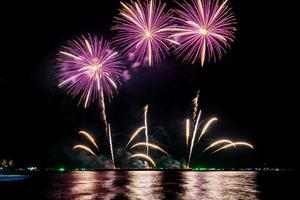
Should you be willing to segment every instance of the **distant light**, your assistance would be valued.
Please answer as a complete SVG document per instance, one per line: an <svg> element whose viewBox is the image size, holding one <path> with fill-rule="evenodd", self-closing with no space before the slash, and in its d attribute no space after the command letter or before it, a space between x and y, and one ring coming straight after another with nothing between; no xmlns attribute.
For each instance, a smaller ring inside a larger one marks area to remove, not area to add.
<svg viewBox="0 0 300 200"><path fill-rule="evenodd" d="M28 167L27 170L32 171L37 170L37 167Z"/></svg>
<svg viewBox="0 0 300 200"><path fill-rule="evenodd" d="M207 171L207 168L205 167L197 167L192 169L195 171Z"/></svg>
<svg viewBox="0 0 300 200"><path fill-rule="evenodd" d="M65 168L63 167L61 167L59 168L58 169L59 172L64 172L65 170Z"/></svg>

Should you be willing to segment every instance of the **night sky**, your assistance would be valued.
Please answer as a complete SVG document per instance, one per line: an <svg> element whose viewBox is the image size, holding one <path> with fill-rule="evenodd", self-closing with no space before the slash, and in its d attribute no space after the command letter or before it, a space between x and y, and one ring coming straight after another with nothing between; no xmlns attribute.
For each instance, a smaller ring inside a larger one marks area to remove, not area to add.
<svg viewBox="0 0 300 200"><path fill-rule="evenodd" d="M238 21L236 39L232 48L222 60L215 63L207 64L201 69L200 64L190 65L182 63L172 55L160 64L151 68L143 67L131 71L131 79L121 86L119 92L111 102L106 101L108 120L112 123L113 140L115 149L124 147L133 131L143 123L143 106L149 103L149 120L151 140L159 144L169 152L175 160L181 160L186 157L184 134L184 118L191 116L192 108L191 100L200 88L200 106L203 111L203 118L217 116L219 120L202 140L202 144L197 147L191 163L195 166L202 162L208 166L268 166L293 167L295 163L295 140L297 132L291 130L289 118L293 108L289 93L290 87L285 79L287 73L293 65L284 40L278 39L286 33L271 34L278 29L279 17L274 17L276 11L271 11L267 4L257 0L253 1L229 0ZM101 126L99 112L96 105L86 109L77 106L78 99L74 99L58 87L58 81L55 77L56 56L60 46L77 35L89 33L103 36L107 39L111 39L114 33L110 30L114 16L118 15L119 0L101 1L86 1L78 3L21 3L15 2L0 8L9 12L1 13L1 47L0 88L1 92L0 105L0 158L14 159L19 162L32 163L43 166L80 165L79 153L71 150L72 146L78 142L85 142L77 134L80 129L87 130L97 136L104 155L109 156L108 146ZM200 155L202 149L213 140L222 138L229 138L248 141L254 145L255 151L244 149L236 151L230 150L214 155Z"/></svg>

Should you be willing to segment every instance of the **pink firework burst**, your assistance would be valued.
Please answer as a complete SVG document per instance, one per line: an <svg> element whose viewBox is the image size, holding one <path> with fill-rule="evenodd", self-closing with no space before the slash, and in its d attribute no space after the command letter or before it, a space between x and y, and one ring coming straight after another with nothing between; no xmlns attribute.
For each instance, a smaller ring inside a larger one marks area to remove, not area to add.
<svg viewBox="0 0 300 200"><path fill-rule="evenodd" d="M59 87L63 87L73 96L80 95L79 103L83 103L85 108L86 107L95 100L99 100L99 104L104 105L103 92L110 98L113 94L113 90L117 90L117 85L123 72L123 65L119 56L111 47L110 43L102 39L98 39L96 36L92 37L90 35L87 37L78 37L77 39L69 41L66 46L63 46L58 56L58 64L59 72L58 76L60 82Z"/></svg>
<svg viewBox="0 0 300 200"><path fill-rule="evenodd" d="M116 17L116 23L112 29L117 31L117 35L115 38L115 42L122 47L124 53L128 56L131 61L138 63L146 63L150 66L154 63L158 63L168 54L170 42L172 42L170 39L171 32L170 28L174 25L171 11L166 11L166 4L159 2L161 1L151 0L143 3L139 1L133 2L127 4L121 2L122 7L118 17Z"/></svg>
<svg viewBox="0 0 300 200"><path fill-rule="evenodd" d="M184 61L189 61L192 63L199 59L203 67L205 60L214 60L221 59L222 56L230 46L230 44L234 39L236 21L231 9L227 4L227 0L190 0L181 4L179 3L179 8L175 11L177 15L176 19L178 27L174 29L173 37L179 44L175 52L178 56L183 58Z"/></svg>

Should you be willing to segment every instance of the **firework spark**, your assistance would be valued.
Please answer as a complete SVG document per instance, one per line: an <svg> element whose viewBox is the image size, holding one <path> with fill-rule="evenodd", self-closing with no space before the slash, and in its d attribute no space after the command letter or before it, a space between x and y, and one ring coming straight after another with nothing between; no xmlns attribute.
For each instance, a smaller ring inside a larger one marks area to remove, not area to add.
<svg viewBox="0 0 300 200"><path fill-rule="evenodd" d="M254 149L254 148L251 144L244 142L235 142L231 144L228 144L218 149L211 153L215 153L221 150L231 147L242 146L246 146L252 149Z"/></svg>
<svg viewBox="0 0 300 200"><path fill-rule="evenodd" d="M87 152L96 157L97 157L95 153L88 147L84 145L78 144L80 145L76 145L72 148L75 150L76 149L81 149Z"/></svg>
<svg viewBox="0 0 300 200"><path fill-rule="evenodd" d="M188 148L189 141L190 127L190 120L188 119L186 119L186 135L185 133L186 139L186 147Z"/></svg>
<svg viewBox="0 0 300 200"><path fill-rule="evenodd" d="M195 123L197 115L199 103L199 100L200 90L198 90L195 97L192 101L194 107L193 108L193 119L194 123Z"/></svg>
<svg viewBox="0 0 300 200"><path fill-rule="evenodd" d="M98 151L99 149L99 148L95 141L95 140L88 132L84 131L79 131L79 135L80 134L87 138L97 149Z"/></svg>
<svg viewBox="0 0 300 200"><path fill-rule="evenodd" d="M112 29L117 31L117 35L114 41L125 50L122 51L127 55L133 55L133 59L135 62L142 63L148 62L149 67L154 63L158 63L168 54L170 42L172 42L170 35L172 34L170 29L173 25L172 13L166 10L166 4L161 3L160 0L152 0L142 3L138 0L137 2L132 2L127 4L121 2L122 7L118 17L116 17L116 24Z"/></svg>
<svg viewBox="0 0 300 200"><path fill-rule="evenodd" d="M194 145L194 142L198 127L199 122L201 115L201 111L200 109L198 115L195 126L194 127L193 134L191 142L189 154L187 167L189 167L191 157Z"/></svg>
<svg viewBox="0 0 300 200"><path fill-rule="evenodd" d="M142 126L138 128L133 134L128 142L126 146L127 147L138 134L141 133L142 130L145 129L145 126Z"/></svg>
<svg viewBox="0 0 300 200"><path fill-rule="evenodd" d="M82 103L86 109L92 102L98 100L103 120L107 128L104 98L104 92L108 97L109 99L113 97L113 91L117 91L117 85L120 81L124 68L119 55L112 48L109 42L102 39L98 39L96 36L92 37L89 34L88 38L83 36L68 42L66 46L63 46L61 51L59 53L58 60L59 72L58 77L60 82L59 87L64 87L68 93L74 96L80 96L79 104Z"/></svg>
<svg viewBox="0 0 300 200"><path fill-rule="evenodd" d="M179 57L182 57L184 61L189 61L192 63L199 59L202 66L204 65L205 60L215 60L220 59L230 46L230 44L234 39L234 34L236 30L235 26L236 22L234 15L233 15L231 7L227 5L227 0L190 0L183 3L178 3L179 7L175 12L177 15L176 20L178 26L172 30L174 30L173 38L180 44L175 51Z"/></svg>
<svg viewBox="0 0 300 200"><path fill-rule="evenodd" d="M146 144L146 153L148 156L149 151L148 140L148 124L147 120L148 110L148 105L146 105L144 109L144 122L145 130Z"/></svg>
<svg viewBox="0 0 300 200"><path fill-rule="evenodd" d="M140 158L146 159L146 160L151 162L154 167L156 167L156 165L153 159L147 155L146 154L142 154L138 153L140 154L135 154L130 156L129 159L133 158L137 158L135 157Z"/></svg>
<svg viewBox="0 0 300 200"><path fill-rule="evenodd" d="M154 144L150 143L148 143L148 146L153 149L158 150L166 154L168 154L165 150L158 146ZM136 148L134 147L145 146L143 147L147 146L147 144L143 142L139 142L141 143L137 143L132 146L131 149Z"/></svg>
<svg viewBox="0 0 300 200"><path fill-rule="evenodd" d="M202 130L197 141L197 144L199 142L201 138L205 133L213 122L218 120L216 119L218 118L211 118L205 125L202 129Z"/></svg>
<svg viewBox="0 0 300 200"><path fill-rule="evenodd" d="M210 145L205 149L202 151L204 152L210 149L211 148L212 148L218 145L226 143L229 144L235 144L230 140L226 139L223 139L219 140L215 142Z"/></svg>
<svg viewBox="0 0 300 200"><path fill-rule="evenodd" d="M112 142L111 133L111 129L110 124L108 124L108 128L109 142L110 146L111 156L114 170L116 167L115 166L114 155Z"/></svg>

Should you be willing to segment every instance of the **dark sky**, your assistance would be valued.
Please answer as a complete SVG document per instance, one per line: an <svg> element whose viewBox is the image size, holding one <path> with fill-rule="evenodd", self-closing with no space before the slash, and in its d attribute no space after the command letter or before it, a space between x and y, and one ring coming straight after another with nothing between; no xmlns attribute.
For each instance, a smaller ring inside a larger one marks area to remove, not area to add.
<svg viewBox="0 0 300 200"><path fill-rule="evenodd" d="M191 101L197 90L201 89L200 104L204 117L218 116L219 120L202 142L198 149L202 148L214 139L229 138L248 141L255 146L255 150L228 151L212 156L205 155L200 158L200 150L196 150L193 161L195 165L202 162L208 165L232 166L236 165L251 166L260 166L265 163L271 166L291 167L295 165L295 132L291 130L290 114L293 110L289 84L291 80L287 80L286 75L295 65L291 63L291 54L287 49L284 32L280 31L283 24L267 2L257 0L253 1L229 0L238 20L236 40L228 54L219 62L204 66L183 64L172 55L161 64L152 68L141 68L131 71L133 79L123 83L118 94L111 103L107 103L107 116L112 125L114 143L116 148L122 148L135 128L142 124L143 105L149 104L149 120L152 139L170 152L175 160L181 160L185 155L183 128L185 118L190 115L192 108ZM70 156L70 150L76 142L83 142L77 133L80 129L85 129L100 137L100 144L104 147L103 154L108 155L107 144L102 132L97 106L86 109L77 106L77 99L73 99L57 87L58 83L55 77L55 60L58 49L64 42L80 34L90 33L103 36L110 40L113 34L110 30L113 18L118 12L119 0L101 1L92 1L86 0L79 3L61 3L45 2L39 3L15 2L2 7L1 18L1 47L0 88L1 92L0 105L0 158L10 158L50 166L66 164L72 165L77 156Z"/></svg>

